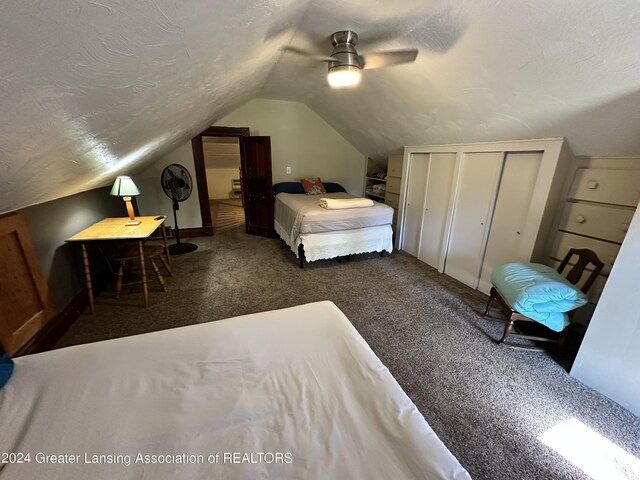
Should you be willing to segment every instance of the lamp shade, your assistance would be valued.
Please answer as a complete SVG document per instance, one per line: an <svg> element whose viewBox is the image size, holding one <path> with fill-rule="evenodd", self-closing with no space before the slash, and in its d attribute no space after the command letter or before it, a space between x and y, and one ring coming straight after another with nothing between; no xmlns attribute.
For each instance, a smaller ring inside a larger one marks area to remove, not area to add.
<svg viewBox="0 0 640 480"><path fill-rule="evenodd" d="M139 190L131 178L127 176L118 176L114 182L111 190L110 195L114 196L127 197L136 196L140 194Z"/></svg>

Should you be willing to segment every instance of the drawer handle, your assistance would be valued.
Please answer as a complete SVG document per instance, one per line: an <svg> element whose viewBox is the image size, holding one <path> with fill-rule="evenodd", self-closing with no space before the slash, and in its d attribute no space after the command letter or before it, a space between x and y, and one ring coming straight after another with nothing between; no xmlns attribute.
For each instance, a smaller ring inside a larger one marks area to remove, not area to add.
<svg viewBox="0 0 640 480"><path fill-rule="evenodd" d="M576 220L577 223L581 224L586 222L586 218L582 215L577 215L575 220Z"/></svg>
<svg viewBox="0 0 640 480"><path fill-rule="evenodd" d="M587 183L587 187L590 189L597 189L599 185L599 183L595 180L589 180Z"/></svg>
<svg viewBox="0 0 640 480"><path fill-rule="evenodd" d="M621 225L621 228L623 232L627 232L628 230L629 224L625 224L627 223Z"/></svg>

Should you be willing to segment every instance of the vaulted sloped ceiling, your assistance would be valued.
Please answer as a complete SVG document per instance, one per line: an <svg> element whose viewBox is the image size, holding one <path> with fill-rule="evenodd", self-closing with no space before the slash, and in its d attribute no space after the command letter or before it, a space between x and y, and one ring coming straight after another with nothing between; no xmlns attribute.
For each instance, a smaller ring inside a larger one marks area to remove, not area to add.
<svg viewBox="0 0 640 480"><path fill-rule="evenodd" d="M137 170L253 97L264 97L305 102L367 156L380 156L401 145L565 136L577 154L640 154L640 3L635 0L593 1L445 0L310 0L176 1L168 0L83 0L29 1L9 0L0 2L0 213L108 184L118 174ZM421 49L416 64L366 71L361 87L338 91L326 87L326 65L279 50L282 45L310 43L330 52L329 34L347 28L359 33L358 52L413 46Z"/></svg>
<svg viewBox="0 0 640 480"><path fill-rule="evenodd" d="M365 71L361 85L354 91L335 91L325 86L326 65L288 53L282 57L263 88L263 96L303 101L322 116L358 148L367 155L380 155L397 146L566 136L577 154L640 154L640 5L638 1L547 0L391 1L364 1L346 2L326 0L312 3L299 24L293 42L304 45L305 37L330 52L329 33L349 26L359 34L358 53L389 48L418 47L420 51L416 63L386 69ZM369 44L368 40L383 36L393 40Z"/></svg>

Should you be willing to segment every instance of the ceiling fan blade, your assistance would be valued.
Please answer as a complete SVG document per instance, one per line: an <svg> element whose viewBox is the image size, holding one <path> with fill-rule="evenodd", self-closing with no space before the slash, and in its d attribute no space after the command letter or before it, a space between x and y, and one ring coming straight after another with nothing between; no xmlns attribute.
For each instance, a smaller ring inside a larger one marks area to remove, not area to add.
<svg viewBox="0 0 640 480"><path fill-rule="evenodd" d="M331 57L321 53L305 49L290 45L280 48L282 50L304 56L320 61L327 62L336 61Z"/></svg>
<svg viewBox="0 0 640 480"><path fill-rule="evenodd" d="M361 57L364 69L374 69L414 62L418 54L418 50L414 48L415 49L409 49L381 52L371 53L363 55Z"/></svg>

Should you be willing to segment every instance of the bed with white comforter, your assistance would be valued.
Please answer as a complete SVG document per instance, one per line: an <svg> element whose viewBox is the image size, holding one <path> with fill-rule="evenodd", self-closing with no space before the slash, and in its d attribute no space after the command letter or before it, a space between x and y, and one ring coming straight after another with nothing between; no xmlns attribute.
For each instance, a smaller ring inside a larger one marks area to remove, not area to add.
<svg viewBox="0 0 640 480"><path fill-rule="evenodd" d="M0 479L252 479L263 478L286 479L467 479L468 474L434 433L418 410L341 311L332 302L320 302L297 307L68 348L17 358L14 374L0 393L0 452L12 452L11 462L0 464ZM17 455L28 455L30 462L17 463Z"/></svg>
<svg viewBox="0 0 640 480"><path fill-rule="evenodd" d="M287 193L278 193L275 198L275 215L274 226L276 232L298 257L298 246L303 245L305 260L311 261L369 252L392 251L392 230L393 208L375 201L373 206L363 208L327 209L320 206L320 198L346 199L355 197L347 193L338 192L319 195L310 195Z"/></svg>

